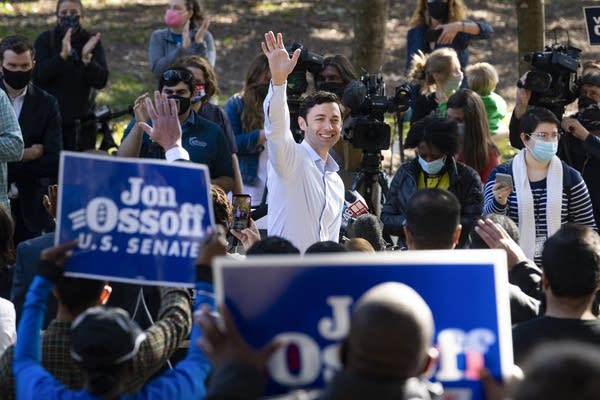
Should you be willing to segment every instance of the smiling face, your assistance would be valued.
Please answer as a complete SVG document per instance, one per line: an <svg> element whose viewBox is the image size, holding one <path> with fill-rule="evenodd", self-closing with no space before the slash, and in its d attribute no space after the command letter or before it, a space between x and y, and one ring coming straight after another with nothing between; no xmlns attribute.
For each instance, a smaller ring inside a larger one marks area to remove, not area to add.
<svg viewBox="0 0 600 400"><path fill-rule="evenodd" d="M304 133L304 139L325 161L329 150L340 138L342 126L342 119L340 109L337 103L323 103L314 105L308 112L306 118L298 117L298 123L300 128Z"/></svg>

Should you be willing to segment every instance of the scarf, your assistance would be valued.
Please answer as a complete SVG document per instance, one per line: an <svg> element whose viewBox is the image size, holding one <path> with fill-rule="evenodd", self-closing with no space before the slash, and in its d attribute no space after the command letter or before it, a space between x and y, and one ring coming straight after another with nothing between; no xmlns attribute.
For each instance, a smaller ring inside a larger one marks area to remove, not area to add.
<svg viewBox="0 0 600 400"><path fill-rule="evenodd" d="M513 158L512 168L518 207L518 223L520 234L519 244L526 256L530 259L534 259L536 242L536 224L534 210L533 198L527 172L527 167L525 161L525 155L527 150L524 148ZM561 160L555 155L550 162L547 175L547 184L546 188L547 194L546 217L548 236L554 234L561 226L562 197L563 189L563 170Z"/></svg>

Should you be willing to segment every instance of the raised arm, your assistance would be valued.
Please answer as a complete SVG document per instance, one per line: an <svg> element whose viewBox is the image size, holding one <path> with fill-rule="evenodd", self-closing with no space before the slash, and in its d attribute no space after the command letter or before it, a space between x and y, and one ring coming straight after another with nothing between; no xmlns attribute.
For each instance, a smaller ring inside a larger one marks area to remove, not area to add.
<svg viewBox="0 0 600 400"><path fill-rule="evenodd" d="M294 68L301 53L300 48L295 51L291 58L284 46L282 34L278 33L276 38L274 32L270 31L265 34L265 41L261 44L263 52L267 56L272 79L268 94L264 102L265 122L265 132L269 154L269 161L277 173L282 176L293 170L296 164L295 143L290 128L290 118L286 95L286 88L287 78Z"/></svg>

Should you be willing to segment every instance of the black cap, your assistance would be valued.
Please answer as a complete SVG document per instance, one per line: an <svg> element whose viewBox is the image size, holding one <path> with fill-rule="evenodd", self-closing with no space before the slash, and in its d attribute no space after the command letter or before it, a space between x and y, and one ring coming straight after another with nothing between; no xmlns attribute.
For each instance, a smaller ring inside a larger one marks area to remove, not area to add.
<svg viewBox="0 0 600 400"><path fill-rule="evenodd" d="M71 325L71 357L87 369L94 369L100 367L108 367L120 364L130 359L138 352L140 345L145 339L146 335L130 317L127 311L119 308L111 307L97 306L88 309L76 318Z"/></svg>
<svg viewBox="0 0 600 400"><path fill-rule="evenodd" d="M587 84L600 87L600 72L592 72L586 74L582 77L581 82L583 84Z"/></svg>

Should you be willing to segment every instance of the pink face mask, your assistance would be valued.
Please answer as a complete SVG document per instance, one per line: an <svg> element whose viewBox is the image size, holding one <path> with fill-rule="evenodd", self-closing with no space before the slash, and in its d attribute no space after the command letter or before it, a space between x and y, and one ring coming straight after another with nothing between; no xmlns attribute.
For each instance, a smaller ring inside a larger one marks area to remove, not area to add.
<svg viewBox="0 0 600 400"><path fill-rule="evenodd" d="M176 27L180 26L184 24L184 18L179 12L172 9L168 9L165 14L164 18L165 24L169 27Z"/></svg>

